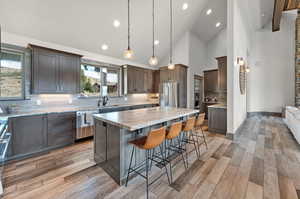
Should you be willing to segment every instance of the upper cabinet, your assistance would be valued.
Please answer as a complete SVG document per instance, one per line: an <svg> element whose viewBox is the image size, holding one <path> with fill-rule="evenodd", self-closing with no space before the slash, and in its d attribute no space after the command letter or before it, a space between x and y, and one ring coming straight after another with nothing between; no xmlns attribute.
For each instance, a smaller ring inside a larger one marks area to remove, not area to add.
<svg viewBox="0 0 300 199"><path fill-rule="evenodd" d="M32 94L54 94L59 93L74 94L80 92L80 64L81 56L45 48L32 45L29 46L32 48L33 55L32 72Z"/></svg>
<svg viewBox="0 0 300 199"><path fill-rule="evenodd" d="M218 74L219 76L218 70L207 70L209 71L204 71L204 88L205 92L217 92L218 90Z"/></svg>
<svg viewBox="0 0 300 199"><path fill-rule="evenodd" d="M153 93L154 89L153 88L153 78L154 80L153 74L153 70L145 69L132 66L128 66L127 69L127 92L128 94L143 93Z"/></svg>
<svg viewBox="0 0 300 199"><path fill-rule="evenodd" d="M222 57L216 58L218 62L218 67L219 71L218 76L218 83L219 91L227 91L227 57L226 56Z"/></svg>

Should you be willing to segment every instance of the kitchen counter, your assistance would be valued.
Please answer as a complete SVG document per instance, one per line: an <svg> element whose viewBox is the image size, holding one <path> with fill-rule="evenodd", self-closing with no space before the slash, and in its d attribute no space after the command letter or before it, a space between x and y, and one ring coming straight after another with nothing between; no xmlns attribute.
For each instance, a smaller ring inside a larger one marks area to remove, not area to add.
<svg viewBox="0 0 300 199"><path fill-rule="evenodd" d="M214 104L216 105L211 105L207 107L209 108L216 108L227 109L227 105L223 104Z"/></svg>
<svg viewBox="0 0 300 199"><path fill-rule="evenodd" d="M95 122L94 149L94 160L99 165L120 185L124 184L130 160L130 153L132 149L132 145L128 142L141 136L146 136L152 129L156 129L165 126L169 126L174 121L185 121L190 116L198 113L200 111L190 109L153 107L153 108L149 108L119 112L115 112L102 114L94 114ZM138 150L133 160L138 165L145 160L145 154Z"/></svg>
<svg viewBox="0 0 300 199"><path fill-rule="evenodd" d="M170 108L172 107L166 108L157 107L151 108L134 110L128 111L116 112L101 114L94 114L94 118L128 130L132 131L161 123L182 117L188 116L189 115L198 113L200 111L190 109L174 108Z"/></svg>
<svg viewBox="0 0 300 199"><path fill-rule="evenodd" d="M0 117L9 117L9 118L13 117L30 116L47 114L56 113L64 113L81 111L85 111L102 110L108 110L114 108L122 108L135 106L150 105L154 105L158 103L152 103L148 102L150 103L142 103L126 104L122 104L110 105L103 107L92 106L84 107L76 107L58 108L52 108L44 109L34 110L23 112L19 112L8 114L2 114Z"/></svg>

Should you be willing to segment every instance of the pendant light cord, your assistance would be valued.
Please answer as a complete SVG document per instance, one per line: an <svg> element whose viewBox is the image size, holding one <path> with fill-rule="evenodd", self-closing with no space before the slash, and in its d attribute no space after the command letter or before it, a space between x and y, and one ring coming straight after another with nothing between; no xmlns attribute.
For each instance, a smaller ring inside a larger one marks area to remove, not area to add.
<svg viewBox="0 0 300 199"><path fill-rule="evenodd" d="M173 64L173 2L174 1L170 0L170 64Z"/></svg>
<svg viewBox="0 0 300 199"><path fill-rule="evenodd" d="M128 49L130 49L130 0L128 0Z"/></svg>
<svg viewBox="0 0 300 199"><path fill-rule="evenodd" d="M155 30L154 31L155 28L154 20L155 22L154 10L155 6L154 1L156 0L153 0L152 3L152 18L153 22L152 20L152 26L153 30L152 37L153 41L152 39L152 54L154 58L155 54L155 48L154 44L155 36L154 37L155 32L154 34Z"/></svg>

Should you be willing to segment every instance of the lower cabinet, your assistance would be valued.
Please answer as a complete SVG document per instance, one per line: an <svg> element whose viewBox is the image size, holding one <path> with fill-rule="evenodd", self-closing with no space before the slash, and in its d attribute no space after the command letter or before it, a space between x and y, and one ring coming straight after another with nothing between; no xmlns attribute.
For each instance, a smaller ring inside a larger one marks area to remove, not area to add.
<svg viewBox="0 0 300 199"><path fill-rule="evenodd" d="M73 113L64 113L56 114L56 113L48 115L48 120L47 141L47 146L53 148L66 145L73 144L75 140L76 126L76 116L75 112Z"/></svg>
<svg viewBox="0 0 300 199"><path fill-rule="evenodd" d="M209 107L208 110L208 130L211 132L219 133L224 134L226 134L227 130L227 109L223 108L213 108Z"/></svg>
<svg viewBox="0 0 300 199"><path fill-rule="evenodd" d="M9 119L9 129L12 134L12 139L10 147L10 152L8 156L8 160L16 159L20 159L32 156L39 153L48 151L48 150L72 144L75 142L76 128L76 112L70 113L48 114L14 117Z"/></svg>
<svg viewBox="0 0 300 199"><path fill-rule="evenodd" d="M47 147L47 115L37 115L35 116L29 116L17 117L13 118L10 122L10 129L12 133L12 140L11 144L12 150L12 155L17 157L21 155L25 155L40 151Z"/></svg>

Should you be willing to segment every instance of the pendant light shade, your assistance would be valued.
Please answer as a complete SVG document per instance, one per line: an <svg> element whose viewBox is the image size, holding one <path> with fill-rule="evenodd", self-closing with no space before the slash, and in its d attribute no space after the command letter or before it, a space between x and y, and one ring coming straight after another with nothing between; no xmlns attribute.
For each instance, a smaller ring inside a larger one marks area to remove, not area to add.
<svg viewBox="0 0 300 199"><path fill-rule="evenodd" d="M173 0L170 0L170 58L168 68L169 70L173 70L175 69L175 65L173 63Z"/></svg>
<svg viewBox="0 0 300 199"><path fill-rule="evenodd" d="M152 66L156 66L158 64L158 60L157 57L153 56L149 59L149 64Z"/></svg>
<svg viewBox="0 0 300 199"><path fill-rule="evenodd" d="M133 51L129 48L125 50L124 53L124 58L129 59L131 59L133 56Z"/></svg>
<svg viewBox="0 0 300 199"><path fill-rule="evenodd" d="M129 59L131 59L133 56L133 52L130 47L130 0L128 0L128 46L126 50L124 52L124 58Z"/></svg>
<svg viewBox="0 0 300 199"><path fill-rule="evenodd" d="M155 19L154 11L155 7L154 5L155 1L154 3L155 0L152 0L152 31L153 29L152 36L152 55L150 59L149 60L149 64L152 66L156 66L158 64L158 60L156 56L155 55L155 35L154 37L155 31L155 23L154 25Z"/></svg>

